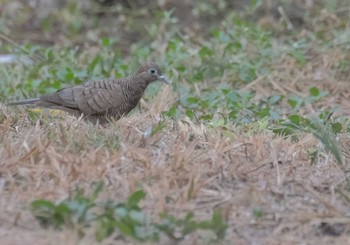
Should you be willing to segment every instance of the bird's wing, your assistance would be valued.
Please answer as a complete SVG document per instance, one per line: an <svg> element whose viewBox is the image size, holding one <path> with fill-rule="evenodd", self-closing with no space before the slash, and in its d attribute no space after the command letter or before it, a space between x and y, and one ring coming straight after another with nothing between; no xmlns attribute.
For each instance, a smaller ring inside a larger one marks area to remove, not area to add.
<svg viewBox="0 0 350 245"><path fill-rule="evenodd" d="M101 80L99 81L89 81L82 85L68 87L61 89L54 93L49 95L45 95L40 98L43 101L49 102L54 104L72 109L77 110L87 115L92 114L100 114L104 112L113 107L117 107L122 103L122 92L119 83L112 83L108 80Z"/></svg>

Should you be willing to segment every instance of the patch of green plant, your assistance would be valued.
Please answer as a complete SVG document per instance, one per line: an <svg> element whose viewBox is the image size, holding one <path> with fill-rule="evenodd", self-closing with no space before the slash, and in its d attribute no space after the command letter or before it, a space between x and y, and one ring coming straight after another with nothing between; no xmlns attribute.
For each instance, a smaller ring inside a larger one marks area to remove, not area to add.
<svg viewBox="0 0 350 245"><path fill-rule="evenodd" d="M92 56L85 53L79 55L78 50L69 48L55 47L45 48L40 46L28 44L24 45L20 50L15 47L9 47L9 52L16 55L25 57L28 62L20 62L13 68L13 64L4 64L10 71L14 69L19 69L18 73L14 72L8 72L0 70L0 72L6 74L3 78L3 82L0 85L0 96L9 98L14 96L23 98L34 97L41 94L53 92L65 86L82 83L88 80L109 77L115 71L122 75L130 71L125 72L126 66L120 65L120 52L116 51L112 52L108 48L111 42L107 37L101 40L101 48L100 52Z"/></svg>
<svg viewBox="0 0 350 245"><path fill-rule="evenodd" d="M204 80L217 78L222 79L224 74L228 84L236 85L248 83L256 79L258 75L264 75L269 73L271 63L276 54L272 47L272 39L271 34L260 29L256 25L241 19L235 13L231 13L226 18L222 25L211 28L211 38L205 44L198 48L198 56L200 59L200 66L194 70L190 80L199 82Z"/></svg>
<svg viewBox="0 0 350 245"><path fill-rule="evenodd" d="M152 127L151 136L157 135L156 134L162 130L162 129L166 127L166 124L163 122L159 122L153 129Z"/></svg>
<svg viewBox="0 0 350 245"><path fill-rule="evenodd" d="M214 211L212 218L209 220L198 222L194 220L194 213L190 212L182 219L165 213L161 214L161 223L155 224L158 229L166 234L166 235L174 240L180 240L185 238L185 236L190 234L200 229L207 230L211 230L216 236L217 240L224 239L227 227L220 212L218 211Z"/></svg>
<svg viewBox="0 0 350 245"><path fill-rule="evenodd" d="M173 106L163 113L166 116L173 118L178 118L181 114L186 116L193 120L210 122L216 124L218 121L220 125L225 124L245 124L259 121L265 118L268 118L273 121L279 120L281 119L279 105L282 101L282 97L277 95L272 96L262 99L257 102L254 98L255 94L247 91L232 90L228 88L227 85L222 85L215 89L203 89L200 96L195 96L187 88L181 88L180 96L178 104Z"/></svg>
<svg viewBox="0 0 350 245"><path fill-rule="evenodd" d="M186 116L192 120L199 122L205 122L213 126L220 126L233 124L237 126L240 125L251 125L256 129L258 128L265 129L267 124L280 126L285 116L293 116L302 108L306 106L317 102L329 94L320 90L316 86L309 88L309 95L303 96L290 95L290 96L273 95L257 100L254 92L235 90L226 84L221 84L214 88L203 88L199 95L192 93L191 89L184 87L179 87L179 101L162 114L172 119L176 119L182 116ZM337 120L329 124L336 132L339 132L347 127L347 121L344 117L343 119L337 118ZM293 134L290 128L283 127L283 130L276 127L273 132L281 131L285 134ZM320 119L326 117L325 113L320 113Z"/></svg>
<svg viewBox="0 0 350 245"><path fill-rule="evenodd" d="M329 94L325 91L322 91L318 89L318 88L314 86L309 89L309 95L307 96L301 97L303 96L292 95L288 97L287 102L289 106L294 110L292 111L296 111L304 106L308 104L311 104L317 101L318 101L328 95Z"/></svg>
<svg viewBox="0 0 350 245"><path fill-rule="evenodd" d="M84 196L81 189L77 188L75 195L57 204L54 203L48 200L36 200L31 203L31 208L32 212L42 226L48 228L46 227L52 226L55 228L60 228L64 225L71 227L76 224L85 224L95 219L94 215L92 215L91 210L96 205L95 202L99 194L102 190L103 185L100 183L95 186L93 193L89 196Z"/></svg>
<svg viewBox="0 0 350 245"><path fill-rule="evenodd" d="M85 196L79 188L76 192L75 195L57 204L48 200L36 200L31 203L31 209L33 214L42 226L46 228L51 227L58 229L64 227L73 228L77 228L80 235L84 236L84 228L96 223L96 240L101 241L114 234L118 234L124 237L141 242L158 242L162 234L173 240L180 240L193 233L199 230L209 230L213 232L217 240L224 239L227 226L220 212L215 210L210 220L196 221L192 212L188 212L183 219L166 213L161 213L158 222L153 221L139 205L140 201L144 199L146 195L142 190L137 191L131 194L126 202L116 203L112 200L102 203L97 202L98 196L102 190L103 185L99 182L90 196Z"/></svg>
<svg viewBox="0 0 350 245"><path fill-rule="evenodd" d="M258 219L263 217L265 214L263 210L261 209L263 208L257 207L256 207L252 209L252 214L253 212L254 217Z"/></svg>
<svg viewBox="0 0 350 245"><path fill-rule="evenodd" d="M342 132L343 128L342 124L338 122L330 122L331 113L326 116L324 114L320 114L319 118L313 118L311 119L295 114L288 116L288 120L283 120L276 126L272 128L272 131L277 134L286 135L294 135L300 133L310 133L322 143L327 151L331 152L334 156L338 163L342 164L342 156L341 151L336 139L336 134Z"/></svg>

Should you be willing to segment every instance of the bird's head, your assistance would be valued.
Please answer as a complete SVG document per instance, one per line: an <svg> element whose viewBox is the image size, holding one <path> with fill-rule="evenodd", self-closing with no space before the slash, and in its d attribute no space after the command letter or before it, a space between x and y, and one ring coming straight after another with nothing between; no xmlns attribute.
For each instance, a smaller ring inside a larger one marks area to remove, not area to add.
<svg viewBox="0 0 350 245"><path fill-rule="evenodd" d="M157 64L151 63L145 63L147 64L143 64L139 69L137 73L137 76L141 76L147 83L150 83L159 80L164 82L168 84L170 84L170 83L162 73L161 69L160 68Z"/></svg>

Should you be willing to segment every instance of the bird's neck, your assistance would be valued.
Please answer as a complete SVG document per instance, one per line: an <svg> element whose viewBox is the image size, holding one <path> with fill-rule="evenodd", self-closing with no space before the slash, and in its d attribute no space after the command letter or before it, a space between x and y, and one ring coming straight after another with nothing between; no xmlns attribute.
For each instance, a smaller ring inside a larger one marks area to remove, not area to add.
<svg viewBox="0 0 350 245"><path fill-rule="evenodd" d="M146 89L150 82L142 76L140 75L134 75L131 80L134 87L143 88L141 89Z"/></svg>
<svg viewBox="0 0 350 245"><path fill-rule="evenodd" d="M124 89L130 92L141 92L142 95L144 91L147 87L149 83L140 77L136 75L135 76L131 76L124 80L123 81L122 86L123 84Z"/></svg>

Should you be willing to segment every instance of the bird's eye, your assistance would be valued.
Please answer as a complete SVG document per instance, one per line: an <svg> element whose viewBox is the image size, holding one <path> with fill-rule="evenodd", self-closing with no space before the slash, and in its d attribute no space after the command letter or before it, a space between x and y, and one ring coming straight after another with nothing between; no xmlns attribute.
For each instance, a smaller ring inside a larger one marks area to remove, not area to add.
<svg viewBox="0 0 350 245"><path fill-rule="evenodd" d="M152 74L155 74L156 72L156 70L155 69L151 69L148 71Z"/></svg>

